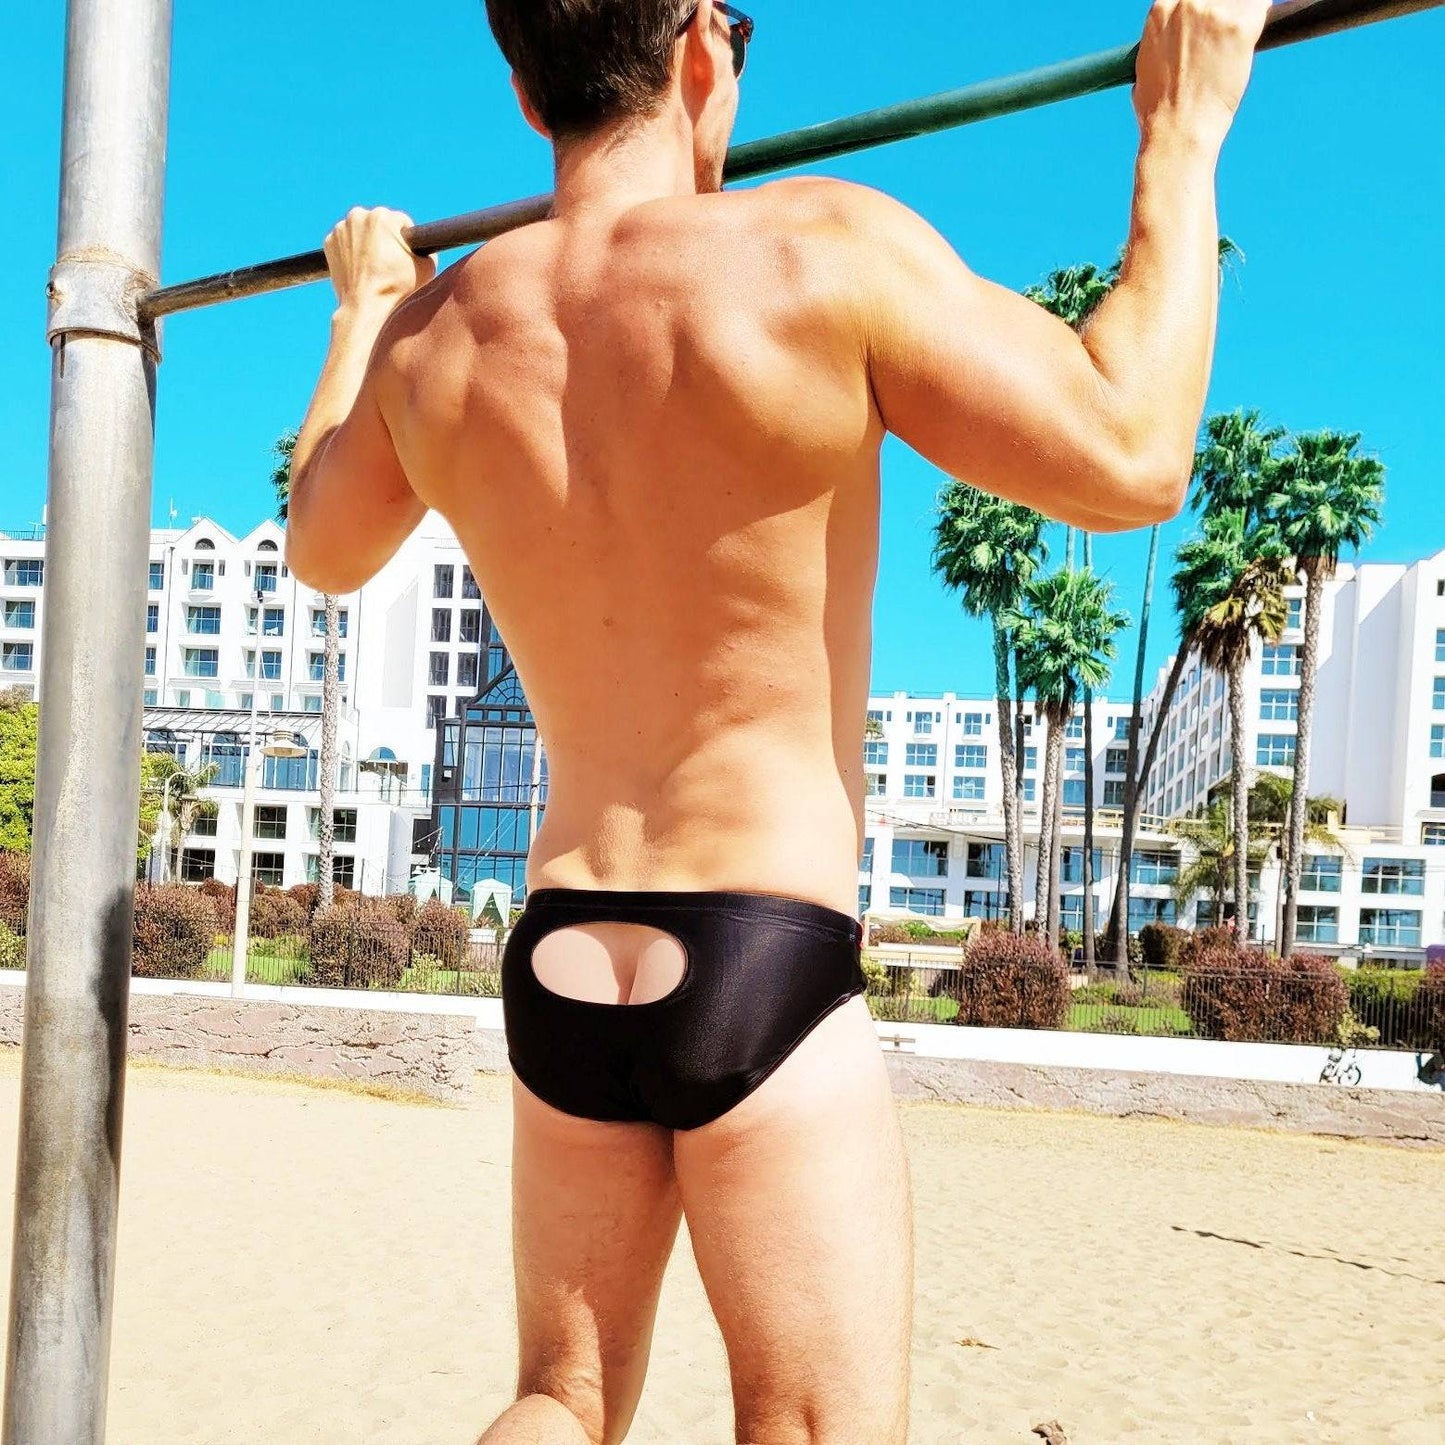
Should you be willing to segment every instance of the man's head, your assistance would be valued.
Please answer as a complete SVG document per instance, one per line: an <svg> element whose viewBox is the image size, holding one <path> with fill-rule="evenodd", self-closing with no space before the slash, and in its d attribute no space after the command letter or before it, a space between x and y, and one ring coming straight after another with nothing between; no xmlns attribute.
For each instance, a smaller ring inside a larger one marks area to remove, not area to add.
<svg viewBox="0 0 1445 1445"><path fill-rule="evenodd" d="M699 178L717 187L738 106L737 72L752 23L716 0L486 0L491 29L514 74L514 83L530 123L560 147L616 125L649 119L674 102L680 106L693 131Z"/></svg>

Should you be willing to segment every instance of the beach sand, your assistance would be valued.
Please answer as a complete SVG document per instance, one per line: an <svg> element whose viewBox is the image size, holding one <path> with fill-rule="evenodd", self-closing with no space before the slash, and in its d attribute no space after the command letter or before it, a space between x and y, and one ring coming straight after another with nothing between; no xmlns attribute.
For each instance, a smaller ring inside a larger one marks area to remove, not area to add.
<svg viewBox="0 0 1445 1445"><path fill-rule="evenodd" d="M1445 1438L1445 1153L1197 1126L916 1104L903 1111L915 1186L919 1258L912 1442L1034 1442L1033 1425L1058 1419L1071 1445L1122 1442L1382 1442L1437 1445ZM470 1445L509 1396L514 1366L509 1269L507 1080L481 1079L474 1107L450 1109L294 1084L136 1065L128 1082L108 1442L112 1445L339 1445ZM732 1440L725 1360L684 1239L667 1278L648 1388L629 1440L644 1445L723 1445ZM17 1057L0 1058L0 1141L8 1222L18 1089Z"/></svg>

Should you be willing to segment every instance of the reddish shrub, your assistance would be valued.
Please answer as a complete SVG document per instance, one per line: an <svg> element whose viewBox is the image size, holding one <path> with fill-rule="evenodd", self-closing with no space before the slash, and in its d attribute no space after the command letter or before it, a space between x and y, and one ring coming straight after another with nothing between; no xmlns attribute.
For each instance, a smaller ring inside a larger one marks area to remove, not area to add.
<svg viewBox="0 0 1445 1445"><path fill-rule="evenodd" d="M270 939L305 933L307 919L306 912L295 898L280 890L269 888L257 891L251 902L249 920L249 931L252 938Z"/></svg>
<svg viewBox="0 0 1445 1445"><path fill-rule="evenodd" d="M30 878L30 858L28 854L0 852L0 922L16 933L25 932L28 909Z"/></svg>
<svg viewBox="0 0 1445 1445"><path fill-rule="evenodd" d="M996 933L980 936L969 948L946 990L960 1005L955 1023L972 1026L1056 1029L1063 1024L1069 1005L1068 972L1062 960L1043 938Z"/></svg>
<svg viewBox="0 0 1445 1445"><path fill-rule="evenodd" d="M386 894L381 902L399 922L410 929L418 913L416 897L410 893Z"/></svg>
<svg viewBox="0 0 1445 1445"><path fill-rule="evenodd" d="M225 884L216 879L212 878L203 881L197 887L197 891L210 901L216 914L218 926L223 929L233 929L235 916L236 890L234 886Z"/></svg>
<svg viewBox="0 0 1445 1445"><path fill-rule="evenodd" d="M1190 935L1183 930L1160 923L1148 923L1139 931L1139 938L1144 966L1155 971L1175 971L1179 968L1186 944L1190 941Z"/></svg>
<svg viewBox="0 0 1445 1445"><path fill-rule="evenodd" d="M400 983L409 959L410 948L406 928L385 910L352 904L319 911L311 917L309 932L310 969L306 981L320 987L374 988L393 988Z"/></svg>
<svg viewBox="0 0 1445 1445"><path fill-rule="evenodd" d="M1320 1043L1333 1041L1349 1007L1348 987L1331 959L1301 954L1285 962L1248 949L1216 947L1191 951L1185 966L1180 1000L1197 1036L1233 1041Z"/></svg>
<svg viewBox="0 0 1445 1445"><path fill-rule="evenodd" d="M298 905L307 917L314 912L319 892L319 885L312 883L299 883L288 888L286 892Z"/></svg>
<svg viewBox="0 0 1445 1445"><path fill-rule="evenodd" d="M201 974L214 941L218 921L212 903L199 890L185 885L170 884L157 886L139 885L136 890L133 929L133 973L140 977L193 978Z"/></svg>
<svg viewBox="0 0 1445 1445"><path fill-rule="evenodd" d="M468 932L467 920L463 914L432 898L417 912L411 931L411 947L414 953L429 955L439 960L443 967L453 970L460 965L466 948Z"/></svg>

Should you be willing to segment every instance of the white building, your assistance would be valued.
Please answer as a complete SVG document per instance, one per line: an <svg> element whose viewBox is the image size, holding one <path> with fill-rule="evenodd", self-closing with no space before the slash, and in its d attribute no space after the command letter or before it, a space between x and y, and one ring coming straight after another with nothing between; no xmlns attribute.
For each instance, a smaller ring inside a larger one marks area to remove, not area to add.
<svg viewBox="0 0 1445 1445"><path fill-rule="evenodd" d="M1337 798L1342 804L1341 849L1307 847L1300 910L1300 941L1345 950L1412 954L1445 938L1445 555L1444 551L1413 565L1343 565L1324 589L1308 796ZM1159 757L1144 798L1147 811L1173 818L1199 812L1232 772L1226 679L1195 663L1187 671L1167 715ZM1264 770L1288 775L1295 756L1304 589L1292 588L1290 626L1277 645L1256 646L1246 672L1245 766L1252 778ZM1275 938L1278 870L1266 866L1259 884L1257 937ZM1145 737L1157 716L1170 664L1163 668L1145 707Z"/></svg>
<svg viewBox="0 0 1445 1445"><path fill-rule="evenodd" d="M203 517L187 528L153 531L150 548L144 657L146 746L174 752L191 767L212 763L220 770L209 793L220 805L216 819L202 819L182 843L181 876L235 881L239 865L242 764L254 691L262 728L300 733L313 750L307 759L266 759L257 798L254 853L257 878L284 886L316 877L318 804L317 778L324 637L323 597L288 574L282 528L269 519L241 538ZM336 818L337 880L368 892L405 891L413 870L430 854L431 781L438 720L455 714L477 692L483 628L481 596L453 532L431 513L390 564L358 593L339 598L341 689ZM44 537L39 533L0 536L0 683L39 692L44 591Z"/></svg>

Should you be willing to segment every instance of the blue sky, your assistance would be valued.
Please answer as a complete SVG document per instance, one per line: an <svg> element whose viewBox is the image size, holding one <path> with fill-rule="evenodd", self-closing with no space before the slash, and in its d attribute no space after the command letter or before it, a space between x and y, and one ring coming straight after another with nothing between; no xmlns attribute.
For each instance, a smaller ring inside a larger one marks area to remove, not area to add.
<svg viewBox="0 0 1445 1445"><path fill-rule="evenodd" d="M1435 12L1264 56L1221 169L1221 227L1247 252L1247 266L1226 285L1211 410L1255 405L1286 427L1356 430L1389 467L1386 525L1364 556L1406 562L1445 547L1439 431L1445 393L1445 292L1429 281L1445 232L1444 13ZM248 0L241 25L232 6L176 5L164 274L171 281L314 247L351 204L397 206L423 221L548 188L550 155L517 115L479 0L298 5L285 0ZM1112 258L1125 235L1136 131L1126 91L835 162L826 170L887 189L931 219L980 273L1020 289L1057 265ZM758 29L737 137L742 140L1134 40L1145 10L1141 3L1038 1L1027 10L916 0L896 6L838 0L825 6L754 2ZM208 513L239 531L269 509L270 442L304 413L325 349L332 294L325 285L169 320L160 386L154 520ZM37 521L44 499L48 390L43 286L54 252L63 42L61 5L13 6L0 26L0 193L6 199L8 264L0 272L0 528ZM929 570L931 517L940 477L902 447L889 444L876 630L874 689L987 691L992 671L986 636L941 589ZM1137 614L1146 550L1143 537L1100 540L1095 563L1117 583L1120 604ZM1162 591L1150 656L1161 661L1173 636ZM1132 665L1121 664L1113 692L1127 692Z"/></svg>

